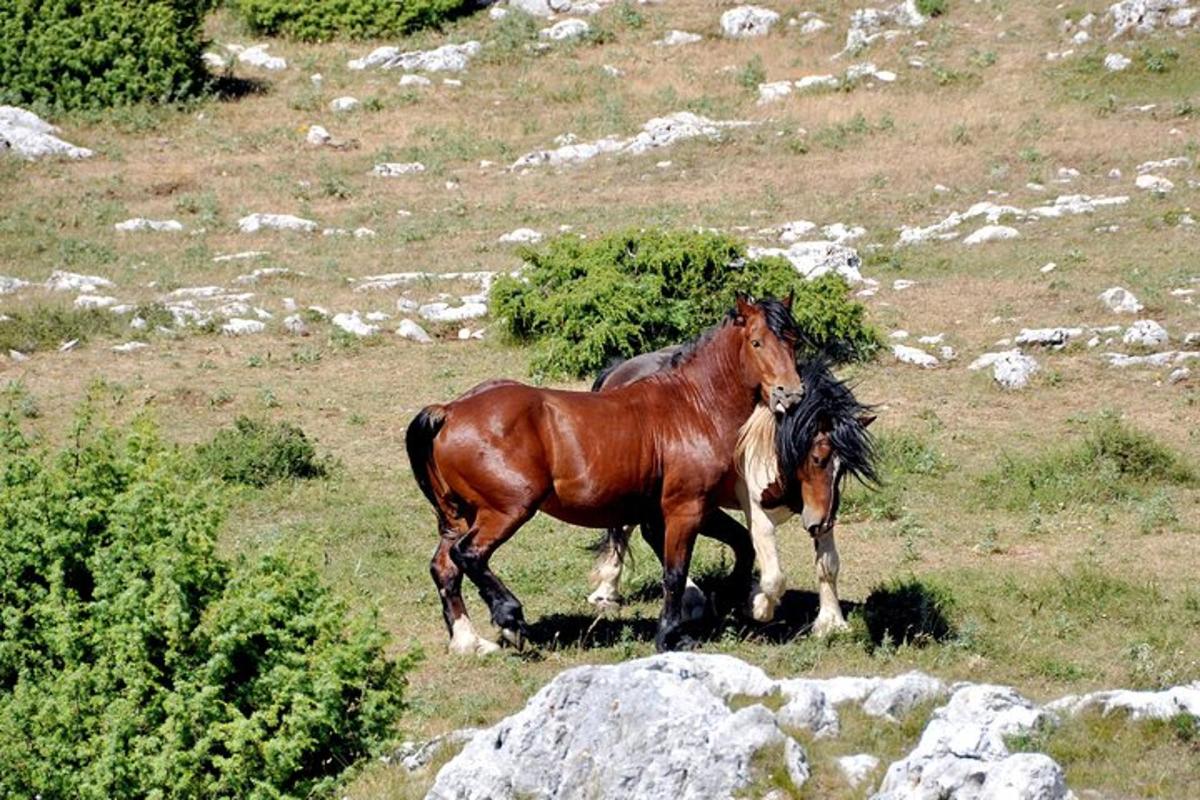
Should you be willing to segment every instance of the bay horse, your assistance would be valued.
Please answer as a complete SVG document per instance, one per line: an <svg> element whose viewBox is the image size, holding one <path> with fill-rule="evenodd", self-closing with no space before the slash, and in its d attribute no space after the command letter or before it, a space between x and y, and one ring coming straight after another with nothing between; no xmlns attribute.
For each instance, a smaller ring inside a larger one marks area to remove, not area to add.
<svg viewBox="0 0 1200 800"><path fill-rule="evenodd" d="M684 348L674 367L618 390L597 393L544 389L506 381L473 390L451 402L422 409L408 427L405 444L416 481L436 513L440 538L431 562L431 574L442 601L444 617L455 652L487 652L497 647L475 633L460 593L464 573L477 587L505 641L521 647L527 628L519 601L489 567L490 556L539 510L574 525L602 528L639 523L663 532L663 605L655 640L660 651L693 643L682 631L681 602L696 533L717 508L740 429L760 401L782 411L796 401L801 385L794 354L797 331L788 306L774 299L752 302L740 296L724 321Z"/></svg>
<svg viewBox="0 0 1200 800"><path fill-rule="evenodd" d="M820 610L811 630L819 637L847 627L837 595L837 581L840 565L834 534L843 478L850 474L866 484L878 483L873 442L867 428L875 419L845 384L836 379L823 359L813 359L800 370L804 390L803 399L780 416L764 406L757 407L740 432L731 469L736 472L735 499L721 498L725 507L741 507L749 525L749 533L726 515L716 530L710 520L702 532L727 543L741 535L740 543L732 544L735 554L734 576L748 575L751 567L745 563L747 540L752 544L751 558L757 557L761 578L750 585L749 611L756 622L770 622L786 588L786 578L779 561L775 529L798 513L814 544ZM588 600L599 606L619 604L619 579L632 527L610 529L600 544L593 579L599 584ZM625 361L600 374L592 390L610 390L668 368L679 348L668 348ZM705 601L698 588L689 583L692 607L704 609ZM661 547L652 531L643 531L653 550Z"/></svg>

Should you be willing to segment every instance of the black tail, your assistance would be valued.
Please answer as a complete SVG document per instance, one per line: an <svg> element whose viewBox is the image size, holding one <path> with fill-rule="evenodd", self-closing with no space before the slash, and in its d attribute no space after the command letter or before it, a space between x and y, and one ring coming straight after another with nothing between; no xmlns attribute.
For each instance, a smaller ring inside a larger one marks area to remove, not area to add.
<svg viewBox="0 0 1200 800"><path fill-rule="evenodd" d="M607 529L586 547L594 556L598 557L606 552L611 548L617 554L618 560L624 562L627 556L631 555L629 548L632 528L617 527Z"/></svg>
<svg viewBox="0 0 1200 800"><path fill-rule="evenodd" d="M406 433L406 449L414 476L422 492L435 509L440 508L434 493L430 477L433 443L435 437L445 423L444 407L433 405L422 409L410 424Z"/></svg>

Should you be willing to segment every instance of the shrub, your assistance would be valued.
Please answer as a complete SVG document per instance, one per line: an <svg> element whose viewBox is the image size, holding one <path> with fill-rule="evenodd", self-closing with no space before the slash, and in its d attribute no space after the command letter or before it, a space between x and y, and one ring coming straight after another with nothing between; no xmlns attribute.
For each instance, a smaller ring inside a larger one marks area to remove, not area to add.
<svg viewBox="0 0 1200 800"><path fill-rule="evenodd" d="M205 0L0 0L0 103L29 104L57 109L102 108L146 101L169 102L193 96L205 87L206 73L201 61L203 16L214 2Z"/></svg>
<svg viewBox="0 0 1200 800"><path fill-rule="evenodd" d="M220 430L209 443L199 446L197 452L200 464L211 474L227 482L261 488L283 480L325 477L328 469L327 461L318 457L315 448L299 427L286 422L274 424L239 416L233 427Z"/></svg>
<svg viewBox="0 0 1200 800"><path fill-rule="evenodd" d="M746 259L743 243L723 235L693 231L630 230L589 241L576 236L560 236L539 249L525 249L522 254L528 263L520 278L501 277L492 291L497 314L513 340L534 345L533 371L550 375L582 376L602 368L614 358L624 358L686 340L720 321L739 291L758 296L783 296L795 290L794 315L809 341L803 356L820 349L838 360L867 357L878 347L878 335L865 321L865 307L851 300L845 283L835 275L805 282L783 258Z"/></svg>
<svg viewBox="0 0 1200 800"><path fill-rule="evenodd" d="M380 38L412 31L424 27L439 25L476 6L469 0L233 0L232 6L254 32L267 35L277 35L303 41L325 41L339 36L357 39Z"/></svg>
<svg viewBox="0 0 1200 800"><path fill-rule="evenodd" d="M124 438L78 426L73 445L54 457L29 446L9 418L0 435L0 637L0 796L102 798L305 798L329 792L347 766L377 751L390 735L400 710L407 660L389 661L383 656L384 636L371 616L352 617L311 570L273 555L254 562L224 560L216 554L216 536L221 520L218 484L198 479L179 451L162 445L150 427L140 423Z"/></svg>
<svg viewBox="0 0 1200 800"><path fill-rule="evenodd" d="M940 16L946 13L948 6L948 0L917 0L916 5L918 11L923 15L929 17L935 17Z"/></svg>
<svg viewBox="0 0 1200 800"><path fill-rule="evenodd" d="M1053 510L1073 504L1090 503L1108 503L1136 498L1148 487L1195 483L1196 475L1178 455L1149 435L1130 427L1116 414L1109 412L1098 416L1089 423L1086 434L1072 446L1027 459L1005 456L998 467L983 477L982 486L989 503L995 507L1018 509L1031 506Z"/></svg>

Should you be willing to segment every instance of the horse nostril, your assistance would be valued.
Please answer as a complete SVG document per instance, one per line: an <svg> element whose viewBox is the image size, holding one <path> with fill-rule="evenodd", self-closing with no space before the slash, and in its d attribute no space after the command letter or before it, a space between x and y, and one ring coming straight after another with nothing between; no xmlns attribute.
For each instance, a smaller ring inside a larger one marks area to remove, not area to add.
<svg viewBox="0 0 1200 800"><path fill-rule="evenodd" d="M808 532L813 536L818 536L822 531L823 526L820 522L812 525L808 526Z"/></svg>

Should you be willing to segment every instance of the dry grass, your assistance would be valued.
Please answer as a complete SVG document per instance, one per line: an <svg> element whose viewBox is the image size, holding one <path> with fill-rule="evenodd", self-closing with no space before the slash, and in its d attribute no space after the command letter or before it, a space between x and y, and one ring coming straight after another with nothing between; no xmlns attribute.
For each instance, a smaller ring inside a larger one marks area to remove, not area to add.
<svg viewBox="0 0 1200 800"><path fill-rule="evenodd" d="M1172 172L1178 190L1161 201L1131 188L1136 163L1196 151L1196 121L1172 111L1200 58L1194 36L1165 42L1182 53L1176 71L1124 84L1048 67L1042 54L1068 47L1050 3L959 3L921 35L874 47L864 57L902 73L896 85L794 97L761 108L731 73L759 54L769 81L835 71L842 27L804 40L791 29L758 43L716 39L716 6L690 1L637 8L646 24L629 28L614 9L598 17L614 40L473 65L460 88L399 89L396 73L350 72L344 64L374 44L271 45L293 68L265 77L265 93L173 111L124 111L99 120L63 120L65 137L102 154L79 164L0 165L0 273L37 281L61 267L117 280L120 299L144 303L173 287L223 283L258 266L286 266L306 276L255 285L256 301L276 312L284 296L333 308L394 311L398 292L355 293L347 279L389 271L514 269L518 260L496 237L521 225L551 232L563 223L589 235L632 224L759 228L797 218L866 225L864 245L883 244L863 271L885 285L869 303L874 323L919 334L945 332L961 359L932 372L881 361L849 370L863 399L881 404L880 430L911 432L949 465L941 475L899 475L894 516L848 513L840 527L843 597L854 604L897 575L935 580L954 594L957 639L928 647L870 648L858 636L820 644L784 625L764 631L731 622L705 648L737 654L778 674L892 673L922 667L944 678L1009 682L1038 698L1099 687L1200 679L1195 572L1200 490L1182 486L1164 490L1175 521L1144 528L1147 509L1130 502L1035 512L985 508L978 482L1006 453L1029 457L1081 435L1077 420L1111 409L1200 465L1196 383L1166 386L1163 370L1114 371L1081 346L1038 355L1043 367L1029 391L1005 394L963 364L1024 326L1117 323L1094 299L1107 285L1125 284L1173 334L1200 329L1197 308L1168 293L1194 276L1195 230L1165 220L1194 201L1196 170ZM526 375L526 354L494 342L444 341L427 349L387 338L348 345L321 324L304 340L284 336L275 323L261 337L151 336L148 351L116 357L102 341L4 366L4 378L21 380L39 411L28 423L52 439L65 435L72 410L97 378L110 387L108 413L119 422L148 407L175 440L198 443L241 414L295 421L343 466L331 480L247 494L232 511L224 544L234 551L279 543L309 555L348 596L378 603L400 649L416 644L426 651L400 731L415 738L501 718L564 666L648 654L655 614L653 557L640 545L628 585L644 589L619 619L598 624L585 647L574 643L592 621L585 599L589 534L540 517L498 553L494 566L525 602L527 618L561 630L536 656L505 655L482 662L450 658L426 562L434 540L433 517L410 478L402 447L403 427L423 404L451 397L488 377ZM1031 206L1061 193L1132 194L1129 206L1022 226L1022 239L971 250L953 242L893 252L898 225L928 224L986 197L989 190L1008 192L1014 205ZM718 118L756 121L715 143L693 142L639 158L603 158L577 169L508 173L503 166L570 130L582 138L635 132L650 117L687 108ZM376 239L236 233L236 218L255 211L294 213L330 226L374 228ZM801 608L813 586L808 538L785 528L782 552ZM372 764L345 792L355 798L419 794L409 779ZM116 234L111 225L129 216L174 217L189 227L184 235ZM412 45L488 36L493 24L481 15ZM386 180L368 174L376 161L411 159L430 166L425 174ZM669 28L698 29L710 36L703 45L668 49L649 44ZM321 123L352 148L312 151L303 141L308 124ZM1127 791L1110 773L1080 769L1080 788ZM342 117L327 112L328 101L347 93L373 106ZM209 31L217 41L248 41L227 16L217 14ZM697 554L701 572L720 571L728 556L706 543ZM839 131L858 115L891 128L862 136ZM251 249L270 251L262 261L213 263L212 256ZM853 4L826 1L813 7L842 24ZM1068 187L1051 183L1060 165L1085 173ZM1155 747L1145 757L1170 773L1170 748ZM1141 101L1162 104L1150 115L1122 110ZM918 55L940 69L912 70L905 62ZM423 300L446 288L430 284L410 293ZM910 291L891 292L892 279L918 280ZM619 81L602 74L604 63L626 72ZM1048 185L1043 195L1024 188L1031 179ZM27 301L2 297L0 313ZM1104 95L1123 91L1111 114Z"/></svg>

